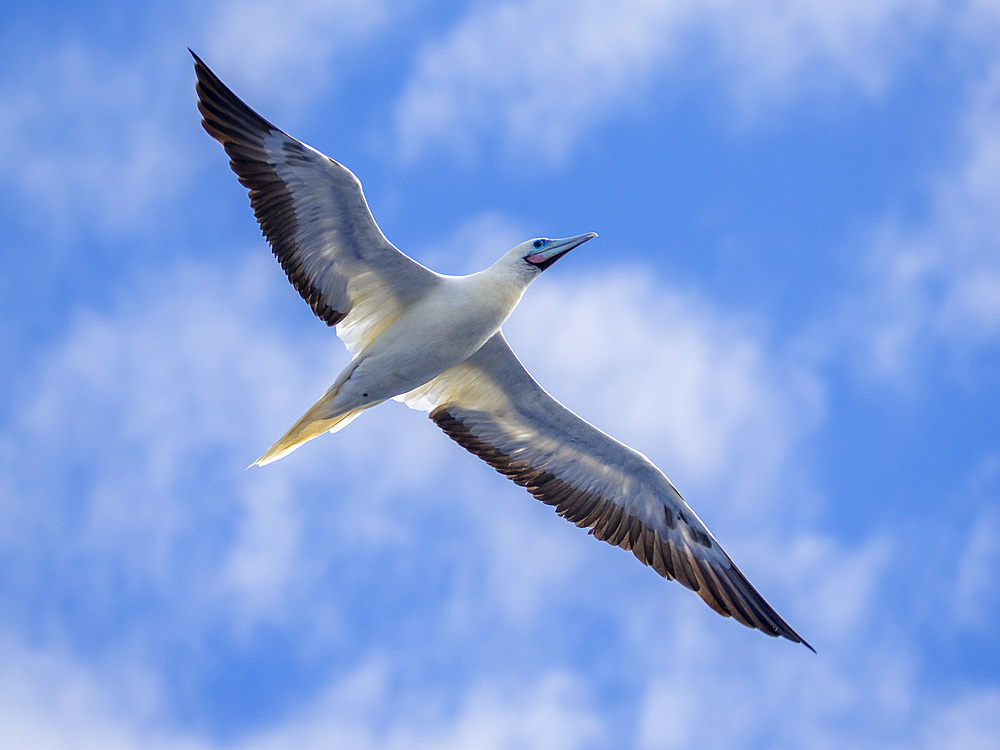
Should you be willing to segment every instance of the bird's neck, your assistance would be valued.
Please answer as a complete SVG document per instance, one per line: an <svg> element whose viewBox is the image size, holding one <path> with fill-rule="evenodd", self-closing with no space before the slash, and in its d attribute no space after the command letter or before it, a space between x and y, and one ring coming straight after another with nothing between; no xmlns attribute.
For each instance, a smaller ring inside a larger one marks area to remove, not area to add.
<svg viewBox="0 0 1000 750"><path fill-rule="evenodd" d="M481 325L497 330L503 324L520 301L527 286L522 279L517 278L494 266L477 273L457 278L458 292L467 308L478 310L477 316L481 318Z"/></svg>

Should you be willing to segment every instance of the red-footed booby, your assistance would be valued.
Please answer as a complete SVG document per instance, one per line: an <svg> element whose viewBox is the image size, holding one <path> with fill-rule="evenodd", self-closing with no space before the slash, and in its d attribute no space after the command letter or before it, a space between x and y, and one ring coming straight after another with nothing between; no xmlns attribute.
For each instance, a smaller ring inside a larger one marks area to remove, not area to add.
<svg viewBox="0 0 1000 750"><path fill-rule="evenodd" d="M505 340L501 328L533 280L569 251L596 236L593 232L561 240L537 238L515 246L484 271L460 277L436 274L399 251L386 239L374 221L357 178L347 168L268 123L234 95L193 52L202 125L226 149L233 170L246 188L259 225L289 280L319 318L335 329L354 358L320 400L254 464L270 464L319 434L340 430L365 410L392 397L425 412L452 439L596 538L632 551L641 563L693 590L717 612L763 632L809 646L760 596L666 477L647 457L593 427L546 393L524 369Z"/></svg>

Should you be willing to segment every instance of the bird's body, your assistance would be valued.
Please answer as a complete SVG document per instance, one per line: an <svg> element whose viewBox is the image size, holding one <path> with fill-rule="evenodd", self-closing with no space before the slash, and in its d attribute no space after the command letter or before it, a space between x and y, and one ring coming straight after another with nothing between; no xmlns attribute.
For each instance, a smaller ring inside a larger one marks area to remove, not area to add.
<svg viewBox="0 0 1000 750"><path fill-rule="evenodd" d="M357 178L346 168L274 127L242 103L195 55L199 104L206 130L224 145L240 181L247 187L258 220L288 278L318 316L336 330L354 357L318 402L255 463L263 465L282 457L316 435L341 429L365 410L393 397L427 413L448 436L598 538L633 552L642 563L694 590L715 610L769 634L805 643L751 586L663 473L644 456L587 423L544 392L518 362L500 330L532 281L564 254L597 235L590 233L562 240L534 239L516 246L483 271L463 277L437 274L402 254L385 239L372 218Z"/></svg>
<svg viewBox="0 0 1000 750"><path fill-rule="evenodd" d="M472 355L500 328L520 301L527 283L502 273L494 266L478 273L465 276L442 276L438 285L408 308L365 348L361 356L382 370L376 377L392 378L391 393L385 394L386 399L401 394L421 385Z"/></svg>
<svg viewBox="0 0 1000 750"><path fill-rule="evenodd" d="M516 248L487 269L467 276L438 275L434 282L421 289L394 318L382 321L385 326L361 350L340 374L325 395L270 449L254 464L263 465L278 459L308 440L322 433L341 429L364 410L424 385L437 376L466 360L494 335L516 307L529 283L538 274L527 267L520 272L516 265L527 253Z"/></svg>

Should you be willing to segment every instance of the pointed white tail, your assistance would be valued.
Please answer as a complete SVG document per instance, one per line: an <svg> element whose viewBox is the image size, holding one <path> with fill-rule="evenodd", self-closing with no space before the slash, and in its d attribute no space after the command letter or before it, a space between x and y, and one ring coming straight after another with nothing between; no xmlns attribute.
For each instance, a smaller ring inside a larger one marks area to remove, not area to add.
<svg viewBox="0 0 1000 750"><path fill-rule="evenodd" d="M369 406L367 405L331 418L323 419L314 419L312 414L313 409L301 418L291 429L264 454L251 465L266 465L281 458L294 450L304 443L326 432L336 432L344 427L360 415Z"/></svg>

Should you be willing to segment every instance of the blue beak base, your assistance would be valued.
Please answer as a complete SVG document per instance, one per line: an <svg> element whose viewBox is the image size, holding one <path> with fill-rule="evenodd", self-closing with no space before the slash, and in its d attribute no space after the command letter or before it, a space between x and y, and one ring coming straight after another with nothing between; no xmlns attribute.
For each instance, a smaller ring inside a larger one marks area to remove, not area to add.
<svg viewBox="0 0 1000 750"><path fill-rule="evenodd" d="M598 236L596 233L591 232L573 237L548 241L546 245L537 251L526 256L525 260L543 271L568 252L589 240Z"/></svg>

